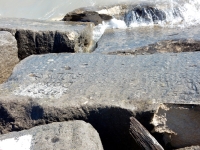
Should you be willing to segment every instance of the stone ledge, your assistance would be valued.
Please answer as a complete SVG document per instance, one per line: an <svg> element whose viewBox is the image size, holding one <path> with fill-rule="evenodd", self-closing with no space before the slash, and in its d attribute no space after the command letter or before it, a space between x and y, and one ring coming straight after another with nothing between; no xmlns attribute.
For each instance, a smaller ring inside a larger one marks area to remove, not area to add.
<svg viewBox="0 0 200 150"><path fill-rule="evenodd" d="M55 53L64 52L90 52L94 50L95 44L93 40L93 23L77 23L71 22L53 21L31 20L27 19L7 18L0 18L0 31L8 31L12 33L15 37L17 41L18 47L19 52L18 53L19 58L22 59L33 54Z"/></svg>

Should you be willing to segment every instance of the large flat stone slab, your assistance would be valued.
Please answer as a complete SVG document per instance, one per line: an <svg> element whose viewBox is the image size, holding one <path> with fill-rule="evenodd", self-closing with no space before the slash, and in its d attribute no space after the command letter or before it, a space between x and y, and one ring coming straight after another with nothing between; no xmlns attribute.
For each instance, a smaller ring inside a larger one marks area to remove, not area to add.
<svg viewBox="0 0 200 150"><path fill-rule="evenodd" d="M175 52L177 52L199 51L200 41L200 27L198 26L194 26L186 28L181 28L175 27L177 28L171 28L165 27L165 28L157 26L149 26L145 27L138 27L127 29L107 29L100 39L97 44L97 47L94 52L95 53L111 54L130 55L138 55L158 53Z"/></svg>
<svg viewBox="0 0 200 150"><path fill-rule="evenodd" d="M19 61L18 57L18 53L17 42L14 37L11 33L5 31L1 31L0 34L0 83L6 82L5 81L8 79L12 72L14 67Z"/></svg>
<svg viewBox="0 0 200 150"><path fill-rule="evenodd" d="M9 149L31 150L50 150L56 149L69 150L73 149L74 150L85 150L83 149L92 150L103 150L103 147L98 133L97 132L90 124L83 121L67 121L69 122L54 123L46 125L44 125L32 128L33 129L26 130L19 132L15 132L7 134L0 136L0 149L4 150Z"/></svg>
<svg viewBox="0 0 200 150"><path fill-rule="evenodd" d="M199 74L200 56L200 52L189 52L187 53L176 53L147 55L129 56L102 55L98 54L51 54L36 56L32 56L20 62L15 68L12 75L6 83L1 86L1 95L9 94L25 96L29 96L35 98L53 98L67 97L70 99L85 99L89 102L101 102L105 101L114 103L115 102L124 101L126 104L136 100L144 100L162 102L177 102L190 103L195 102L199 103L200 93L199 95L200 81Z"/></svg>
<svg viewBox="0 0 200 150"><path fill-rule="evenodd" d="M1 85L0 110L0 129L1 133L5 133L30 128L37 125L74 119L83 120L91 123L99 133L103 144L108 149L138 149L129 133L130 123L130 117L135 116L150 132L153 127L148 125L152 118L160 103L166 102L180 104L199 104L199 96L200 80L199 76L200 52L189 52L187 53L176 53L161 54L130 56L109 55L95 54L50 54L35 56L31 56L21 61L15 68L12 75L7 82ZM194 145L193 143L188 144L175 147L177 148ZM174 139L178 139L180 134L174 137Z"/></svg>
<svg viewBox="0 0 200 150"><path fill-rule="evenodd" d="M30 55L35 54L53 53L66 52L89 52L93 51L94 47L93 38L92 40L93 23L78 23L70 22L54 21L32 20L27 19L7 18L0 18L0 31L8 31L12 33L15 37L17 41L19 52L19 58L22 59Z"/></svg>

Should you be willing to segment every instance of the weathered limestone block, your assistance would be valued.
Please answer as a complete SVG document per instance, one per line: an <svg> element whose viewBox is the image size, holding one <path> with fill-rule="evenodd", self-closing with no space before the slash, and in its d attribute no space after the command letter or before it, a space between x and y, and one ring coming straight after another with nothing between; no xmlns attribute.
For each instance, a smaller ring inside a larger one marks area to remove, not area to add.
<svg viewBox="0 0 200 150"><path fill-rule="evenodd" d="M24 19L20 19L12 18L14 19L6 18L0 18L0 31L8 31L12 33L15 37L17 41L19 52L19 58L22 59L30 55L35 54L53 53L66 52L90 52L94 50L95 43L92 38L93 34L93 23L76 23L72 22L54 21L32 20Z"/></svg>
<svg viewBox="0 0 200 150"><path fill-rule="evenodd" d="M60 98L58 97L80 98L84 97L88 101L98 100L100 102L106 100L111 102L124 101L125 104L129 104L131 101L138 100L142 100L168 102L174 102L176 101L186 103L199 101L200 93L199 95L200 82L199 73L200 75L199 65L200 61L199 59L200 55L199 51L195 53L189 52L188 53L166 54L143 55L133 56L102 55L100 54L51 54L35 56L32 56L20 62L15 68L12 75L6 83L1 86L0 91L2 95L7 93L4 91L9 91L8 95L11 93L15 95L29 96L36 98Z"/></svg>
<svg viewBox="0 0 200 150"><path fill-rule="evenodd" d="M10 76L15 65L19 62L18 55L17 41L15 39L12 35L11 33L5 31L1 31L0 34L0 83L2 83L6 81L9 77Z"/></svg>
<svg viewBox="0 0 200 150"><path fill-rule="evenodd" d="M200 121L199 117L200 113L200 106L198 105L187 105L181 104L177 105L171 104L161 104L161 105L155 114L152 120L152 124L156 127L154 127L154 132L160 133L164 134L164 135L163 139L166 145L169 144L173 147L176 148L183 148L189 146L196 145L200 145L199 136L200 138L200 129L199 131Z"/></svg>
<svg viewBox="0 0 200 150"><path fill-rule="evenodd" d="M85 150L83 149L92 150L103 150L103 148L99 135L95 129L88 123L86 123L83 121L67 121L69 122L54 123L46 125L35 127L31 129L18 132L15 132L3 135L0 136L0 149L4 150L8 149L12 149L29 150L27 149L36 150L52 150L56 149L75 150Z"/></svg>

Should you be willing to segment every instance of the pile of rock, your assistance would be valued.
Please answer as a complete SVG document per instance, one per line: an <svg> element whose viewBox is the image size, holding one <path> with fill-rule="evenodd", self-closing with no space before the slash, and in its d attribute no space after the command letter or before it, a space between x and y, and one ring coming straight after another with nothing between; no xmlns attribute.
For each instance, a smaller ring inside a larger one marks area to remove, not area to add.
<svg viewBox="0 0 200 150"><path fill-rule="evenodd" d="M199 101L200 95L199 61L200 53L195 51L199 50L198 38L176 40L175 30L169 29L161 41L155 38L151 40L156 44L143 43L124 50L120 48L126 47L126 42L122 40L125 36L119 36L117 41L115 35L123 35L126 30L114 31L108 30L97 43L93 40L93 27L104 19L108 21L111 17L107 14L93 13L80 11L78 15L74 12L66 15L64 20L78 21L92 21L87 23L63 21L56 22L21 19L0 18L0 53L1 57L0 74L0 98L0 149L40 150L47 149L106 150L117 149L115 150L148 149L199 149L200 123L199 115L200 109ZM194 28L195 32L200 33L199 28ZM162 33L160 29L154 29L158 31ZM109 45L109 42L117 43ZM140 29L138 33L144 30ZM121 49L115 49L116 46ZM154 55L145 55L150 53Z"/></svg>

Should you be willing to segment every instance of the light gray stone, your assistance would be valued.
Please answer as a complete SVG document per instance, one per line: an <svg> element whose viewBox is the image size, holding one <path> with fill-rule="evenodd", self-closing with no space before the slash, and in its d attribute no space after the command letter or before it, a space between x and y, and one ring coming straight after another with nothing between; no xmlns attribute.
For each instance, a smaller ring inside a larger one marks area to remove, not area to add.
<svg viewBox="0 0 200 150"><path fill-rule="evenodd" d="M103 145L108 149L137 149L137 144L135 144L129 132L130 122L129 118L133 116L137 118L150 132L153 126L149 127L149 123L151 120L160 103L167 102L189 104L199 104L199 87L200 80L199 75L200 53L188 52L188 53L143 55L133 56L104 55L98 54L51 54L35 56L31 56L21 61L15 68L12 75L7 82L1 85L0 110L0 128L1 133L6 133L12 131L16 131L30 128L37 125L74 119L83 120L90 123L99 132Z"/></svg>
<svg viewBox="0 0 200 150"><path fill-rule="evenodd" d="M93 34L93 23L78 23L70 22L54 21L32 20L27 19L7 18L0 18L0 31L8 31L12 33L16 38L18 44L19 54L19 58L22 59L30 55L35 54L53 53L66 52L90 52L94 50L95 44L92 38Z"/></svg>
<svg viewBox="0 0 200 150"><path fill-rule="evenodd" d="M20 62L15 68L12 75L6 83L1 86L1 94L5 95L7 90L9 94L27 96L38 98L58 98L63 97L71 99L85 99L88 103L96 101L101 102L107 101L113 103L123 102L125 105L137 100L144 100L160 102L182 102L184 103L199 102L200 93L199 95L200 82L199 73L200 54L199 52L193 53L189 53L167 54L160 54L141 56L143 55L133 56L123 56L92 54L51 54L36 56L32 56Z"/></svg>
<svg viewBox="0 0 200 150"><path fill-rule="evenodd" d="M66 122L54 123L51 124L35 127L31 129L18 132L14 132L0 136L0 149L19 149L23 150L27 149L34 150L58 150L56 149L63 150L85 150L83 149L92 150L103 150L103 148L99 135L95 129L88 123L86 123L83 121L70 121Z"/></svg>
<svg viewBox="0 0 200 150"><path fill-rule="evenodd" d="M12 72L15 65L19 62L18 55L17 41L15 39L12 35L11 33L5 31L1 31L0 34L0 83L2 83L6 81L8 79Z"/></svg>

